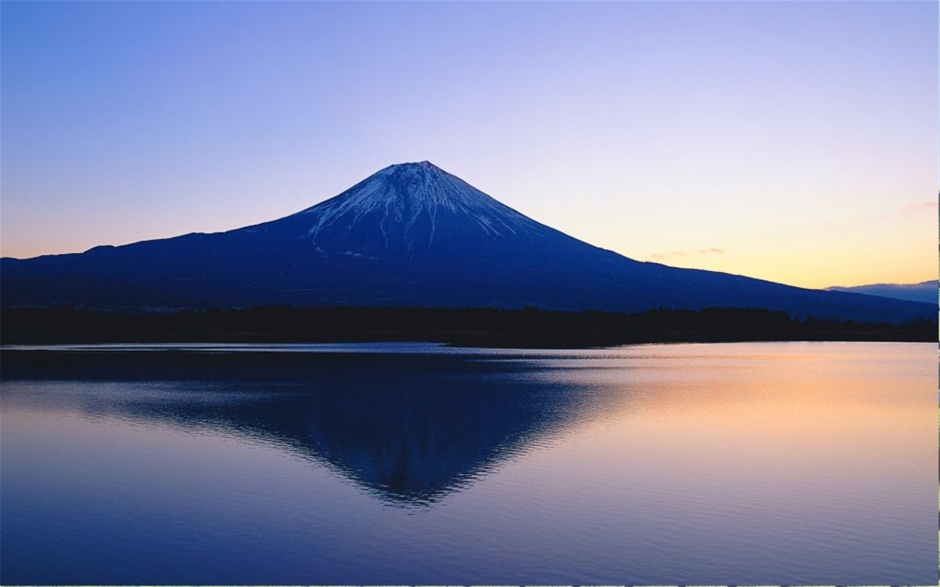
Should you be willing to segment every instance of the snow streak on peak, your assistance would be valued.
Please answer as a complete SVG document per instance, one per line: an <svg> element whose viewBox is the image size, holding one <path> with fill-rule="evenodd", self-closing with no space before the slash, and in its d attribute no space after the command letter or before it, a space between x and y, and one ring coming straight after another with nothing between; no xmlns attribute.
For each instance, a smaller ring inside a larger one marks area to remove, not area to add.
<svg viewBox="0 0 940 587"><path fill-rule="evenodd" d="M308 235L316 245L324 231L333 231L342 226L349 232L364 219L377 223L380 238L389 244L393 231L402 237L408 250L431 247L441 218L446 215L451 226L456 219L491 238L507 237L534 230L542 226L427 161L416 163L406 163L389 166L335 197L300 213L309 217L312 222Z"/></svg>

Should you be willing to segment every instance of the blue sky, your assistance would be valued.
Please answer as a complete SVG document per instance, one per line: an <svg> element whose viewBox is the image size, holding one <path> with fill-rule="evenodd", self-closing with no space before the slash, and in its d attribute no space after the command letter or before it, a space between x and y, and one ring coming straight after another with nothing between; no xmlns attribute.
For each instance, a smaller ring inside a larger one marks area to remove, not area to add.
<svg viewBox="0 0 940 587"><path fill-rule="evenodd" d="M514 208L571 235L637 259L726 271L811 287L928 280L937 276L937 3L893 2L326 3L308 2L3 3L0 7L0 116L2 255L25 257L183 234L226 230L283 216L327 199L388 164L428 159Z"/></svg>

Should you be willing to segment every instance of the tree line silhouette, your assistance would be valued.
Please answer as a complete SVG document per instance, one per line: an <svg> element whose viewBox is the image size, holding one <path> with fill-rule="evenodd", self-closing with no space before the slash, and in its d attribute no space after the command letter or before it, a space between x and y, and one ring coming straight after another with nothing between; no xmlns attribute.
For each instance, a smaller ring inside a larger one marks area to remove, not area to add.
<svg viewBox="0 0 940 587"><path fill-rule="evenodd" d="M260 307L243 309L149 313L102 312L73 309L7 309L0 311L0 344L136 342L337 342L426 341L472 346L578 347L657 342L713 342L809 340L934 342L938 333L938 321L920 320L905 324L867 323L790 316L787 312L761 309L711 308L699 310L654 310L633 314L592 311L574 312L527 308L522 310L373 307L299 308L293 307Z"/></svg>

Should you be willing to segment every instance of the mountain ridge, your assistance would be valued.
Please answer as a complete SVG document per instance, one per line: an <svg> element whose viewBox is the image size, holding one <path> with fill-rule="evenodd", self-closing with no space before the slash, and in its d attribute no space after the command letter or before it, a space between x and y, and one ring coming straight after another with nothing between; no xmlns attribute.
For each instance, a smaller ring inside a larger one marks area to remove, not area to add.
<svg viewBox="0 0 940 587"><path fill-rule="evenodd" d="M903 300L918 301L929 303L936 303L940 292L940 284L937 279L907 284L895 283L880 283L855 286L832 286L825 289L828 291L836 291L856 293Z"/></svg>

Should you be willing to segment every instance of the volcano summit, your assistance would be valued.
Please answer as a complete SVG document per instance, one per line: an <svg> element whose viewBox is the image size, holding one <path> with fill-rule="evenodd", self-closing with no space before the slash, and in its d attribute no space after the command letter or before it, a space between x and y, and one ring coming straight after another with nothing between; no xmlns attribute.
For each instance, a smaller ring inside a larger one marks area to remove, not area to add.
<svg viewBox="0 0 940 587"><path fill-rule="evenodd" d="M266 305L311 306L367 306L537 308L559 310L593 310L636 312L654 308L738 307L783 310L797 316L895 322L935 317L933 305L847 293L804 289L733 275L640 262L580 241L533 220L426 161L389 166L333 198L285 218L221 233L188 235L121 246L100 246L80 254L52 255L23 260L4 257L0 263L3 307L68 307L127 310L248 307Z"/></svg>

